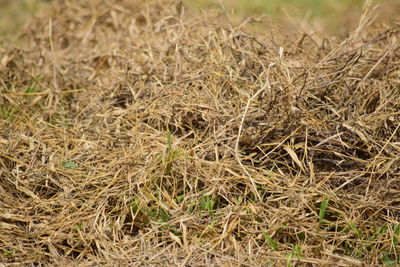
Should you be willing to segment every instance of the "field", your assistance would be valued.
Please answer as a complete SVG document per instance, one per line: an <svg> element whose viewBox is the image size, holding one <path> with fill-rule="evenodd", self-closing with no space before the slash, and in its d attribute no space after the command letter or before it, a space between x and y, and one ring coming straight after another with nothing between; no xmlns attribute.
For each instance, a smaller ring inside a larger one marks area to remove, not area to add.
<svg viewBox="0 0 400 267"><path fill-rule="evenodd" d="M394 1L380 1L380 8L373 2L350 1L334 6L328 1L315 1L312 6L305 1L257 2L236 1L232 2L151 0L147 1L100 0L72 1L0 1L0 44L0 265L48 266L399 266L400 256L400 25Z"/></svg>
<svg viewBox="0 0 400 267"><path fill-rule="evenodd" d="M362 0L340 0L336 1L326 0L232 0L188 0L184 3L191 9L203 10L219 8L223 7L231 20L243 19L250 16L254 16L258 17L264 14L273 17L274 21L278 21L287 24L303 24L302 30L309 30L313 29L327 34L343 35L347 34L349 30L354 29L357 25L364 1ZM35 14L40 14L52 2L56 2L56 0L0 0L0 36L5 36L9 39L15 39L20 28ZM398 17L398 11L400 8L400 2L389 0L377 0L373 2L379 6L378 18L375 20L384 23L393 23Z"/></svg>

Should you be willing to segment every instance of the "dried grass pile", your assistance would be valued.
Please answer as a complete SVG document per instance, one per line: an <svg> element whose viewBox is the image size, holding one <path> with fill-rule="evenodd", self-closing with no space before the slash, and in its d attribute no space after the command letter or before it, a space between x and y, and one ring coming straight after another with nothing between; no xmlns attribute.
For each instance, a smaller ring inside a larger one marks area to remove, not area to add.
<svg viewBox="0 0 400 267"><path fill-rule="evenodd" d="M398 26L379 30L368 28L375 10L364 11L358 28L345 40L320 40L267 24L265 34L254 33L245 25L231 25L224 20L223 15L194 13L171 1L108 1L64 1L55 5L47 16L34 20L22 33L20 46L1 48L0 53L0 178L0 261L6 264L76 264L90 266L109 264L204 266L276 266L298 263L321 265L354 266L399 262L400 218L400 30Z"/></svg>

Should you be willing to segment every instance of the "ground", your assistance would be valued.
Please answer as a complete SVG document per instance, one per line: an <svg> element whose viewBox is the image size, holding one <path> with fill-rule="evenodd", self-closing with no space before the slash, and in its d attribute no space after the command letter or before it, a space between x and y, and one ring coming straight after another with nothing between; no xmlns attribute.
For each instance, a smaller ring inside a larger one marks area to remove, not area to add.
<svg viewBox="0 0 400 267"><path fill-rule="evenodd" d="M376 14L387 12L367 3L354 9L354 18L343 27L325 28L321 15L309 20L295 16L291 22L274 15L261 17L258 13L231 15L230 7L211 6L202 11L193 3L164 0L141 1L96 0L92 1L50 1L33 13L26 26L3 31L0 54L0 261L6 265L97 266L103 265L172 266L363 266L370 265L395 266L399 263L400 219L400 90L400 29L395 16L375 21Z"/></svg>

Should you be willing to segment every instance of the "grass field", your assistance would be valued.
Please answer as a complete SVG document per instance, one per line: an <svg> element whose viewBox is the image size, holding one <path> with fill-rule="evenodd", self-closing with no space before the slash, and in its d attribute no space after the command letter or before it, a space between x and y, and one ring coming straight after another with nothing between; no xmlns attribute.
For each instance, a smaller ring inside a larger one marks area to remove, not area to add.
<svg viewBox="0 0 400 267"><path fill-rule="evenodd" d="M287 22L296 23L300 21L314 25L315 30L326 32L330 34L344 33L357 26L357 19L361 12L361 8L364 2L363 0L340 0L336 1L326 0L240 0L224 0L220 1L210 0L188 0L184 3L192 8L197 9L220 8L222 4L233 18L241 18L249 16L259 16L263 14L271 15L275 20L279 20ZM13 39L20 28L35 14L37 14L47 6L50 1L42 0L4 0L0 2L0 36L6 36ZM400 8L400 3L390 0L377 0L373 2L380 5L379 13L381 22L389 23L400 19L397 12Z"/></svg>
<svg viewBox="0 0 400 267"><path fill-rule="evenodd" d="M399 266L400 257L400 25L394 12L397 3L382 0L381 10L355 1L314 1L272 1L224 1L225 10L207 1L180 4L169 0L132 1L104 0L69 1L2 1L0 10L1 40L0 53L0 264L24 266L366 266ZM258 20L245 19L250 15L256 18L265 11L272 15ZM373 21L378 14L386 14L384 20Z"/></svg>

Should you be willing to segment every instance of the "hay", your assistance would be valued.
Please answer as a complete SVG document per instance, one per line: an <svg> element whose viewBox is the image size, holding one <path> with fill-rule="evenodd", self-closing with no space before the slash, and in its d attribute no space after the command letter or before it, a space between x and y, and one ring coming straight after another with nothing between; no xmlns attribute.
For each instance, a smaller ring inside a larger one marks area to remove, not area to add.
<svg viewBox="0 0 400 267"><path fill-rule="evenodd" d="M357 29L344 40L321 40L268 24L267 33L255 33L248 24L230 25L219 12L204 14L192 12L171 1L61 1L47 15L34 20L21 34L21 45L0 49L1 118L0 139L0 261L6 264L91 266L102 265L247 266L305 264L342 266L399 262L400 136L400 72L399 27L376 29L369 27L374 10L365 8Z"/></svg>

